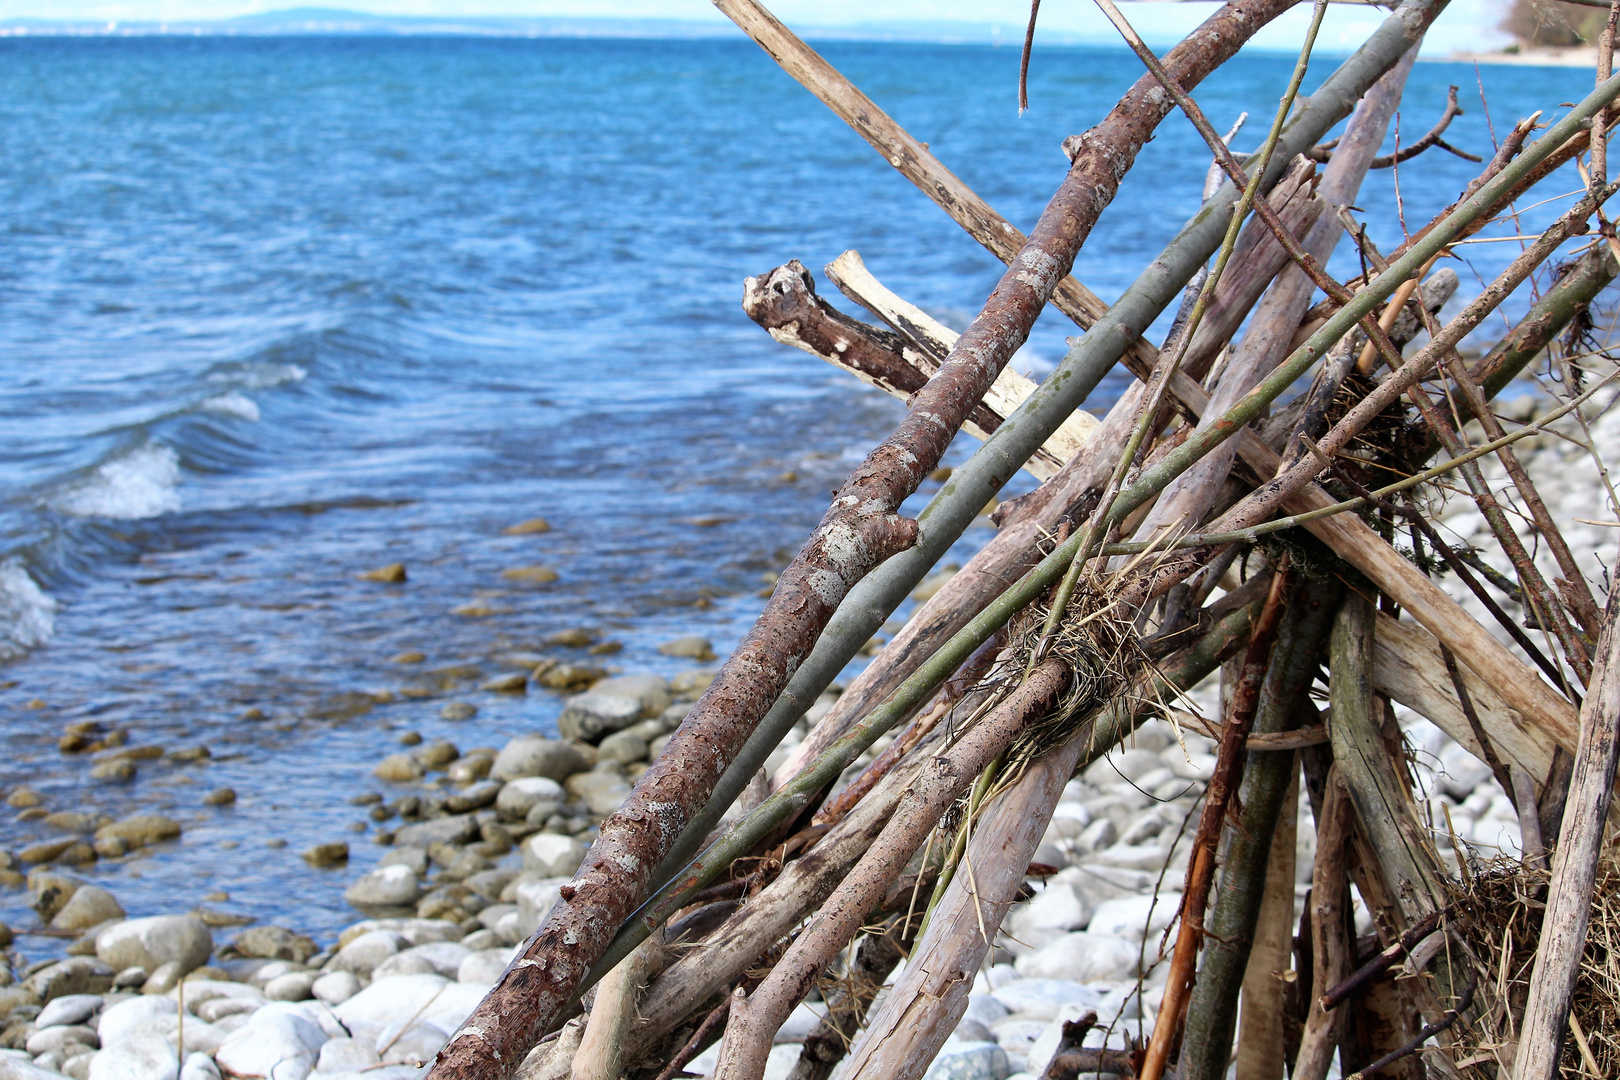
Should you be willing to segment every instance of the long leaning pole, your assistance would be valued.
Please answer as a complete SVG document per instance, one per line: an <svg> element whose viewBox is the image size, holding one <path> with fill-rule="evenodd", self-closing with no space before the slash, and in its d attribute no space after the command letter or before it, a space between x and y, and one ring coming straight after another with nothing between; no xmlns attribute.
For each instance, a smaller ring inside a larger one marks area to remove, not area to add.
<svg viewBox="0 0 1620 1080"><path fill-rule="evenodd" d="M916 544L920 523L899 517L899 506L934 469L960 425L1025 339L1140 150L1173 106L1151 75L1142 77L1105 119L1083 136L1062 184L983 308L929 384L915 396L908 416L841 487L821 523L786 570L764 612L619 811L606 821L584 864L541 925L437 1058L429 1075L434 1080L493 1080L510 1076L533 1045L560 1017L625 920L650 891L653 876L697 814L713 801L717 784L807 656L849 591L884 560ZM1171 68L1183 85L1195 85L1234 54L1257 29L1292 5L1293 0L1232 0L1171 53Z"/></svg>
<svg viewBox="0 0 1620 1080"><path fill-rule="evenodd" d="M963 533L981 509L1088 396L1217 249L1233 205L1241 193L1228 181L1181 231L1107 313L1078 340L1050 376L953 475L919 516L917 545L889 559L852 589L816 644L716 787L716 795L681 837L653 880L660 886L684 871L720 818L795 723ZM1421 36L1448 0L1408 0L1301 105L1285 131L1274 159L1274 172L1316 142L1351 111L1362 95ZM772 36L759 43L775 58L791 43ZM615 944L610 960L627 951L628 939ZM723 10L741 4L745 0L726 0Z"/></svg>

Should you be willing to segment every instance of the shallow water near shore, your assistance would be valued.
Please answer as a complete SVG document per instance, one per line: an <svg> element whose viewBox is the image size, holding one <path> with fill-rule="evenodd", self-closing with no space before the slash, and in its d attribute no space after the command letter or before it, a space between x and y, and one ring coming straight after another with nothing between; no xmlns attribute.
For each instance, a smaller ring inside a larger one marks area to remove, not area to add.
<svg viewBox="0 0 1620 1080"><path fill-rule="evenodd" d="M475 686L533 650L616 669L674 674L695 665L657 654L657 644L690 633L731 649L760 609L758 593L817 521L833 488L900 416L900 406L804 354L775 344L739 311L740 279L800 257L840 308L819 267L852 246L893 289L960 328L996 281L998 265L748 42L419 39L10 40L0 42L4 235L0 280L0 449L9 465L0 481L0 786L34 785L49 809L162 810L185 824L181 842L95 866L132 914L188 909L218 889L232 900L208 905L329 937L355 917L340 891L380 854L349 796L383 788L370 771L407 730L472 748L555 727L560 696L480 693ZM1128 54L1071 48L1037 52L1026 118L1014 110L1015 52L985 48L839 44L824 51L1010 220L1027 228L1062 177L1061 138L1095 121L1139 71ZM1075 274L1107 299L1117 294L1195 208L1207 159L1186 123L1170 118L1083 251ZM142 762L133 785L93 785L90 758L57 752L63 725L88 720L129 734L130 744L211 748L211 763ZM1438 116L1449 81L1462 85L1465 110L1446 139L1487 156L1492 146L1469 66L1419 64L1407 91L1406 143ZM1482 72L1496 128L1585 93L1587 73L1496 68ZM1293 59L1262 55L1216 75L1198 96L1222 128L1242 109L1269 115ZM1414 228L1457 194L1478 167L1434 152L1408 167L1403 213ZM1049 311L1017 363L1040 376L1061 356L1072 327ZM1385 251L1398 242L1392 176L1377 173L1360 200ZM1476 244L1462 268L1464 300L1519 250L1516 244ZM587 627L623 649L598 657L542 643L564 628ZM348 869L311 871L297 852L334 839L352 844ZM0 847L19 849L51 831L5 814ZM355 574L395 561L408 567L404 585L356 580ZM555 583L513 583L500 572L536 564L556 570ZM24 893L0 894L0 919L30 924ZM240 795L232 809L205 806L204 794L227 785ZM479 707L470 721L440 718L452 699ZM507 536L504 528L538 516L551 531ZM951 557L961 563L989 534L974 528ZM1561 209L1543 205L1519 223L1531 233ZM1122 386L1109 381L1089 407L1101 412Z"/></svg>

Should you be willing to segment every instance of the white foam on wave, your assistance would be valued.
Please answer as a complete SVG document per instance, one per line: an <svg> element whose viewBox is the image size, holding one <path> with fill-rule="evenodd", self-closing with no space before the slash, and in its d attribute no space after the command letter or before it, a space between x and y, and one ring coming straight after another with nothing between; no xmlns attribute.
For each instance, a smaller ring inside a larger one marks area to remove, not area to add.
<svg viewBox="0 0 1620 1080"><path fill-rule="evenodd" d="M0 563L0 659L11 659L45 643L53 634L56 602L37 585L22 564L13 557Z"/></svg>
<svg viewBox="0 0 1620 1080"><path fill-rule="evenodd" d="M251 421L259 421L261 414L258 405L250 398L236 391L231 391L204 400L200 406L203 410L226 415L232 415Z"/></svg>
<svg viewBox="0 0 1620 1080"><path fill-rule="evenodd" d="M238 388L249 390L269 389L288 383L300 382L308 376L308 370L302 366L294 363L255 363L227 372L216 372L208 376L211 381L235 383Z"/></svg>
<svg viewBox="0 0 1620 1080"><path fill-rule="evenodd" d="M171 448L157 444L147 444L99 466L87 479L52 501L57 509L76 516L135 520L153 517L178 510L181 505L179 487L181 480L178 455Z"/></svg>

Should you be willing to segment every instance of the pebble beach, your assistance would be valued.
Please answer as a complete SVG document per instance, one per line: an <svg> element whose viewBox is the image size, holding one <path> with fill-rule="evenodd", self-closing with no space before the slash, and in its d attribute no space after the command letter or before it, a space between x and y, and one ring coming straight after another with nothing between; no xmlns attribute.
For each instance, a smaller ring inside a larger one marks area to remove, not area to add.
<svg viewBox="0 0 1620 1080"><path fill-rule="evenodd" d="M179 820L144 812L115 820L49 805L27 784L5 793L15 815L47 824L59 836L4 856L4 885L25 895L38 921L0 930L8 945L0 990L0 1076L8 1080L203 1080L214 1076L295 1080L404 1080L417 1075L493 984L583 860L603 818L615 810L713 676L719 659L702 636L669 638L659 653L686 666L678 674L610 673L593 661L594 631L557 632L517 671L485 678L471 693L444 696L441 713L462 716L505 694L553 694L562 701L556 731L516 735L498 747L463 746L409 732L377 745L369 784L331 797L368 821L366 835L335 836L300 852L311 875L326 875L355 916L336 936L305 932L294 909L258 923L224 913L224 892L188 909L126 911L118 898L116 866L137 856L156 857L185 838ZM1195 818L1215 762L1212 741L1197 732L1197 718L1221 716L1219 677L1213 676L1067 784L1036 857L1048 869L1005 920L956 1031L927 1076L934 1080L1029 1080L1042 1074L1068 1021L1094 1010L1102 1021L1089 1043L1124 1048L1153 1024ZM1423 717L1396 706L1422 807L1437 824L1432 838L1443 865L1518 854L1516 812L1485 766ZM1603 479L1586 454L1579 426L1569 422L1519 448L1585 564L1613 566L1620 530L1604 525ZM92 754L99 769L135 768L165 755L206 774L211 755L202 747L164 751L73 726L61 733L63 752ZM766 1076L787 1077L821 1011L813 998L780 1030ZM1304 901L1315 844L1309 803L1302 799L1296 823L1296 906ZM1462 501L1442 522L1455 540L1468 541L1486 527ZM1592 409L1591 437L1598 446L1620 441L1620 413ZM769 763L779 764L835 699L836 687L800 723ZM1549 401L1527 394L1502 409L1511 419L1528 420ZM525 1066L525 1080L549 1075L544 1045ZM715 1061L713 1046L687 1066L690 1075L706 1075ZM236 793L216 787L205 800L228 807ZM363 573L385 579L409 570L384 566ZM850 771L849 779L887 743L884 739ZM1357 930L1370 933L1370 917L1357 908ZM1444 582L1461 603L1473 600L1454 582ZM426 661L409 655L396 658L405 669ZM84 876L91 861L114 873Z"/></svg>

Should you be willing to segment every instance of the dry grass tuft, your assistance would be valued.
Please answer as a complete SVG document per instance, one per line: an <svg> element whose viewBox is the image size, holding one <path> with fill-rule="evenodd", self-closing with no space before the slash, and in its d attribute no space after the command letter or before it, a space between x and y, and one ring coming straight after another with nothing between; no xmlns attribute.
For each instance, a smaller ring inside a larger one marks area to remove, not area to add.
<svg viewBox="0 0 1620 1080"><path fill-rule="evenodd" d="M1087 574L1080 582L1044 655L1064 662L1071 671L1071 681L1059 704L1040 720L1027 726L1008 750L996 790L1016 782L1027 765L1066 741L1073 732L1076 717L1087 717L1108 702L1140 672L1148 662L1134 624L1137 611L1123 608L1117 601L1118 585L1126 570L1102 577ZM1009 645L982 685L992 691L989 702L996 703L1019 684L1040 641L1048 614L1047 605L1034 603L1016 616L1009 627Z"/></svg>
<svg viewBox="0 0 1620 1080"><path fill-rule="evenodd" d="M1457 1030L1456 1060L1462 1075L1472 1080L1498 1077L1498 1061L1508 1061L1515 1043L1534 963L1549 876L1546 871L1527 870L1514 860L1503 858L1479 867L1468 882L1451 882L1458 919L1454 926L1473 955L1481 988L1489 987L1476 1021L1467 1028ZM1573 999L1571 1035L1564 1043L1559 1075L1570 1079L1620 1077L1620 860L1612 849L1601 862L1592 901L1590 929Z"/></svg>

